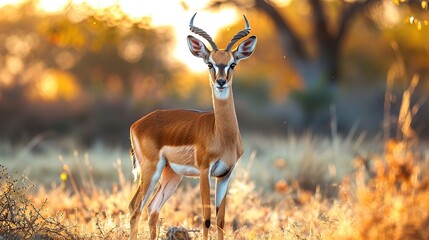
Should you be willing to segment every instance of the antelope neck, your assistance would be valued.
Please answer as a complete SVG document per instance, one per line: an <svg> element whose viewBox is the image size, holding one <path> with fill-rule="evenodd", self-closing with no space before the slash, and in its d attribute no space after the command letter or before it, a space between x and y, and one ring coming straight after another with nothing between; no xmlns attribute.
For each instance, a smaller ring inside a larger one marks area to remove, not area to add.
<svg viewBox="0 0 429 240"><path fill-rule="evenodd" d="M216 98L213 92L213 102L215 122L215 131L217 136L220 137L225 138L225 140L232 140L231 137L239 134L238 125L233 97L232 87L231 85L229 91L230 91L229 95L227 99L221 100Z"/></svg>

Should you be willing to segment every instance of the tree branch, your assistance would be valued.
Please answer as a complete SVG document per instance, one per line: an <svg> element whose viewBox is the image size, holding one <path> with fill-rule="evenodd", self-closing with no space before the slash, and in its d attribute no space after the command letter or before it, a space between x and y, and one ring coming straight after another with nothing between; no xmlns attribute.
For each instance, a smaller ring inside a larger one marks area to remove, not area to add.
<svg viewBox="0 0 429 240"><path fill-rule="evenodd" d="M262 12L268 15L273 22L277 31L277 35L280 37L281 45L285 54L293 61L297 60L302 61L306 61L308 57L302 42L297 36L286 19L284 19L277 9L265 0L254 0L253 5L247 4L246 5L247 1L229 0L217 0L213 1L210 7L214 8L218 8L225 4L231 3L240 8L246 8L253 7Z"/></svg>
<svg viewBox="0 0 429 240"><path fill-rule="evenodd" d="M314 14L313 15L313 25L314 29L315 37L316 40L320 51L329 51L331 47L333 38L331 33L330 33L328 29L328 25L325 14L324 10L324 6L321 2L320 0L310 0L309 3L312 8Z"/></svg>
<svg viewBox="0 0 429 240"><path fill-rule="evenodd" d="M301 40L297 36L289 24L286 19L284 19L281 15L271 4L264 0L255 0L255 8L267 14L272 19L274 24L281 39L282 46L285 51L291 59L301 60L299 61L305 60L309 57L307 54Z"/></svg>
<svg viewBox="0 0 429 240"><path fill-rule="evenodd" d="M349 28L350 23L356 15L358 13L368 9L369 8L373 5L379 2L382 2L379 0L368 0L364 1L357 1L353 3L351 3L349 7L343 11L341 17L340 16L340 21L337 33L334 39L334 42L336 46L340 45L344 37L347 33L350 28L350 26Z"/></svg>

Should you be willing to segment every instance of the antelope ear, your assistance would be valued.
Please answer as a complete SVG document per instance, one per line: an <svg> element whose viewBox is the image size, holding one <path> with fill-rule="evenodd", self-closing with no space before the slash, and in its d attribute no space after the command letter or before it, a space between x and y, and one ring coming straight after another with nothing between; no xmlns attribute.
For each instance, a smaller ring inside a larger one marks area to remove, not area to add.
<svg viewBox="0 0 429 240"><path fill-rule="evenodd" d="M254 50L257 42L256 36L252 36L241 43L238 47L233 53L234 58L238 61L242 59L246 59L246 58L250 57Z"/></svg>
<svg viewBox="0 0 429 240"><path fill-rule="evenodd" d="M210 52L204 44L203 42L196 38L190 35L187 37L187 41L189 49L194 56L199 57L205 59L209 56Z"/></svg>

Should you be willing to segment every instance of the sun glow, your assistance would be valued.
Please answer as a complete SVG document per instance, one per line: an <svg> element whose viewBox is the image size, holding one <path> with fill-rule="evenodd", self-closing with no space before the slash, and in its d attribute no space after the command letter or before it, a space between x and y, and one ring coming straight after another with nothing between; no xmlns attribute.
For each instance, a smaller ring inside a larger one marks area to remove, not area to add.
<svg viewBox="0 0 429 240"><path fill-rule="evenodd" d="M198 11L198 16L195 20L194 24L201 27L215 39L217 32L226 26L233 24L236 20L238 15L233 8L225 8L215 12L212 12L205 9L211 0L198 0L174 1L168 0L148 1L120 0L118 3L122 10L131 18L138 19L144 17L149 17L153 27L171 27L174 32L175 38L175 43L173 55L176 59L185 64L190 70L198 72L205 71L207 67L202 61L196 61L195 57L189 52L186 40L187 35L192 34L189 30L189 21L194 13Z"/></svg>
<svg viewBox="0 0 429 240"><path fill-rule="evenodd" d="M69 0L39 0L38 5L39 10L41 10L47 13L59 12L60 11L64 10L67 5L69 2Z"/></svg>
<svg viewBox="0 0 429 240"><path fill-rule="evenodd" d="M26 2L26 0L0 0L0 7L3 7L9 5L18 5L24 3L22 2Z"/></svg>
<svg viewBox="0 0 429 240"><path fill-rule="evenodd" d="M152 26L155 27L171 27L174 32L175 38L175 43L173 55L176 59L185 64L190 70L198 72L206 70L206 65L201 61L196 61L195 57L189 52L186 40L187 35L192 34L189 30L189 23L190 19L195 12L198 12L198 16L195 20L194 24L201 27L206 31L215 39L217 32L226 26L230 25L235 22L237 18L237 14L233 8L225 8L215 12L210 12L205 9L210 0L198 0L176 1L166 0L146 1L122 0L118 2L120 7L129 17L133 18L150 17Z"/></svg>
<svg viewBox="0 0 429 240"><path fill-rule="evenodd" d="M67 100L72 100L76 98L80 89L76 83L76 79L70 74L66 72L58 70L48 69L43 72L40 77L35 83L34 88L30 88L28 94L31 99L38 99L46 101L54 101L60 98Z"/></svg>
<svg viewBox="0 0 429 240"><path fill-rule="evenodd" d="M193 71L198 72L206 71L207 67L205 63L201 60L196 59L190 52L186 40L186 36L194 34L189 31L189 21L193 13L189 12L185 12L182 16L180 22L175 23L174 29L176 37L176 44L174 52L174 56L181 62L185 64L189 69ZM215 13L202 11L198 11L198 14L194 22L195 26L202 28L214 39L216 39L217 33L223 28L232 24L236 21L237 17L236 12L232 9L226 9ZM219 46L219 48L223 48L226 46ZM210 48L209 44L206 45Z"/></svg>
<svg viewBox="0 0 429 240"><path fill-rule="evenodd" d="M167 27L171 28L175 37L175 41L172 54L176 60L186 65L191 71L200 72L207 69L203 61L199 61L189 52L186 40L187 35L192 34L189 30L189 23L190 19L195 12L199 12L195 20L194 24L202 28L215 39L217 34L221 29L234 23L240 15L236 13L235 9L226 7L213 12L206 9L211 0L159 0L155 1L143 0L138 1L132 0L39 0L37 4L38 10L45 13L51 13L60 12L71 6L73 7L86 6L92 9L102 11L120 11L127 15L132 21L137 22L144 18L149 18L151 27ZM7 0L0 0L0 6L11 4L15 4L18 2Z"/></svg>

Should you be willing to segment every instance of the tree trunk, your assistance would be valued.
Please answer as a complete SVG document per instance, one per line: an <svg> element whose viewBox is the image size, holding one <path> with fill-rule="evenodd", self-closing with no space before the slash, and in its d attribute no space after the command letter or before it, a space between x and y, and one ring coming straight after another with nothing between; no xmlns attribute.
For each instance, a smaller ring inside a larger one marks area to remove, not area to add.
<svg viewBox="0 0 429 240"><path fill-rule="evenodd" d="M336 29L329 26L324 8L325 4L323 0L307 0L311 9L310 18L312 29L312 33L308 38L313 38L316 46L317 55L313 57L308 53L304 45L307 41L299 38L289 22L269 0L254 0L254 8L264 13L271 18L276 29L284 55L288 57L288 61L301 78L304 84L305 88L292 94L292 96L302 108L308 124L318 111L327 109L335 98L337 87L341 80L341 76L339 76L339 67L342 45L346 36L350 29L350 25L358 13L363 11L382 0L347 1L342 0L339 9L340 12ZM213 2L213 6L219 6L228 2L236 5L239 7L244 7L242 1L234 0L218 0Z"/></svg>

